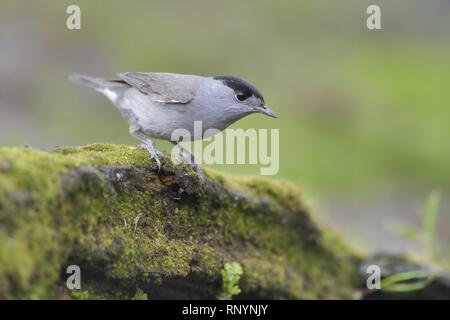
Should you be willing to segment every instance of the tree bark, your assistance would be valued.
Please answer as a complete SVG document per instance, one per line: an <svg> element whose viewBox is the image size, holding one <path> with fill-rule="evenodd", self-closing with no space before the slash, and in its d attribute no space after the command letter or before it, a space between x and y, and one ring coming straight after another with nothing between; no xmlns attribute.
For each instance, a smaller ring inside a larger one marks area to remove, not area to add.
<svg viewBox="0 0 450 320"><path fill-rule="evenodd" d="M66 270L69 265L78 265L81 270L81 288L86 297L95 299L132 298L141 291L151 299L215 299L222 290L221 271L225 262L237 262L243 267L243 275L239 282L241 293L237 298L263 298L278 299L351 298L359 282L358 273L359 258L331 231L318 224L300 199L298 192L290 184L258 178L237 178L206 170L207 178L202 185L192 169L185 165L174 166L168 157L162 157L163 166L160 173L145 151L133 147L97 144L74 148L62 148L50 153L22 148L0 148L0 298L70 298L77 296L66 287Z"/></svg>

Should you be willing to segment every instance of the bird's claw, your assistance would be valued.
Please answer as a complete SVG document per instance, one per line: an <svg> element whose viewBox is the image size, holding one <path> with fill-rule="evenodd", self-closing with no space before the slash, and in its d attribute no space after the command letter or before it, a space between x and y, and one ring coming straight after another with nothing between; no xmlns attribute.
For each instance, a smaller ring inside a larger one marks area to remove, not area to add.
<svg viewBox="0 0 450 320"><path fill-rule="evenodd" d="M200 182L200 183L202 186L205 181L205 176L199 165L195 163L196 164L193 164L194 171L196 172L199 178Z"/></svg>
<svg viewBox="0 0 450 320"><path fill-rule="evenodd" d="M157 165L158 169L158 173L160 172L161 168L161 163L158 157L156 156L155 155L154 159Z"/></svg>
<svg viewBox="0 0 450 320"><path fill-rule="evenodd" d="M142 143L138 145L137 148L147 150L147 145L144 143Z"/></svg>
<svg viewBox="0 0 450 320"><path fill-rule="evenodd" d="M205 176L199 165L197 164L193 155L188 151L178 144L176 144L176 148L177 146L180 150L180 157L186 162L191 165L195 172L196 172L199 179L201 186L205 181Z"/></svg>
<svg viewBox="0 0 450 320"><path fill-rule="evenodd" d="M160 172L161 168L161 162L159 158L160 155L163 153L156 149L157 148L153 145L155 144L149 144L143 143L138 145L138 148L140 148L148 151L152 159L154 159L157 165L158 170L158 174Z"/></svg>
<svg viewBox="0 0 450 320"><path fill-rule="evenodd" d="M149 149L149 148L146 143L142 143L137 146L140 149L146 150L149 151L149 152L153 159L153 155L152 153ZM155 148L153 149L155 150L157 155L159 156L163 154L162 152Z"/></svg>

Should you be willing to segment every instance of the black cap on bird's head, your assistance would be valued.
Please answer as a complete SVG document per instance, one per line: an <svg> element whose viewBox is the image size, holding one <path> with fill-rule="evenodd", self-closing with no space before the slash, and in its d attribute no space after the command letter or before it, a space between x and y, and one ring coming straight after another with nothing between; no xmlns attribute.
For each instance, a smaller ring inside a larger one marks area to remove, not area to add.
<svg viewBox="0 0 450 320"><path fill-rule="evenodd" d="M265 104L264 98L260 91L252 84L249 82L240 78L232 76L217 76L212 79L219 80L234 91L236 99L240 102L243 102L252 97L258 101L258 108L257 112L259 112L272 117L277 117L275 113L271 110Z"/></svg>
<svg viewBox="0 0 450 320"><path fill-rule="evenodd" d="M242 102L253 95L258 98L264 103L264 98L257 88L249 82L240 78L231 76L217 76L213 78L216 80L221 80L224 84L233 89L237 96L240 96Z"/></svg>

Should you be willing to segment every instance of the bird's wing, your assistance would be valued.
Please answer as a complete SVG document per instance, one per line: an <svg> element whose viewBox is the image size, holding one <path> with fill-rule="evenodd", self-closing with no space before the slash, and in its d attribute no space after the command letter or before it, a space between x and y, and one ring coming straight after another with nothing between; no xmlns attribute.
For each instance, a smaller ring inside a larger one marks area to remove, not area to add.
<svg viewBox="0 0 450 320"><path fill-rule="evenodd" d="M166 73L154 73L132 72L117 74L123 81L136 88L143 93L150 96L153 100L164 103L185 104L189 103L194 97L200 84L202 77L190 75L185 75Z"/></svg>

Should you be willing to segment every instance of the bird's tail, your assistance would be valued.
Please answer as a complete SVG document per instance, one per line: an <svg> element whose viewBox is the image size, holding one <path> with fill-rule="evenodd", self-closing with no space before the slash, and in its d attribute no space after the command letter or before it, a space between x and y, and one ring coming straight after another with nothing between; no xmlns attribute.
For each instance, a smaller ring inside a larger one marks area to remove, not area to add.
<svg viewBox="0 0 450 320"><path fill-rule="evenodd" d="M69 76L69 80L75 83L85 86L93 88L99 91L104 90L107 85L107 81L104 79L99 78L95 78L90 76L79 74L73 74Z"/></svg>
<svg viewBox="0 0 450 320"><path fill-rule="evenodd" d="M95 78L90 76L78 74L74 74L68 77L70 78L68 79L78 84L92 88L99 92L103 94L114 103L116 102L118 97L120 93L123 89L129 87L126 83L121 80L112 80L101 78Z"/></svg>

